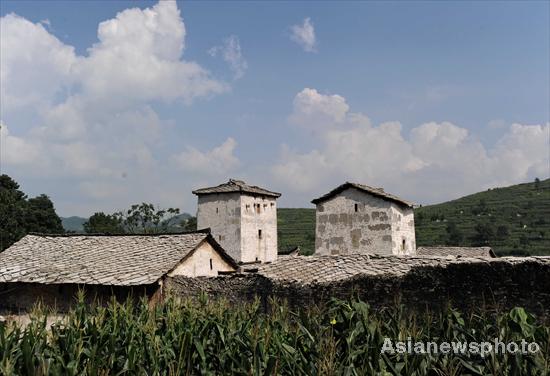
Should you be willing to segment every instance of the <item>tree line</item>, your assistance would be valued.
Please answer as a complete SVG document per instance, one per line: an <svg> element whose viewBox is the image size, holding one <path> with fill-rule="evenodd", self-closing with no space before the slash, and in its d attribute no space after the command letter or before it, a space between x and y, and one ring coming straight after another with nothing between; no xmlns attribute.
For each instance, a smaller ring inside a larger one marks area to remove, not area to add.
<svg viewBox="0 0 550 376"><path fill-rule="evenodd" d="M8 175L4 174L0 176L0 253L4 250L29 233L58 234L65 233L61 219L57 214L53 203L47 195L43 194L30 199L20 188L19 184ZM103 212L95 212L84 225L84 232L89 233L116 234L135 234L144 233L148 234L172 232L196 231L196 217L181 218L179 208L160 209L149 203L133 204L128 210L107 214Z"/></svg>

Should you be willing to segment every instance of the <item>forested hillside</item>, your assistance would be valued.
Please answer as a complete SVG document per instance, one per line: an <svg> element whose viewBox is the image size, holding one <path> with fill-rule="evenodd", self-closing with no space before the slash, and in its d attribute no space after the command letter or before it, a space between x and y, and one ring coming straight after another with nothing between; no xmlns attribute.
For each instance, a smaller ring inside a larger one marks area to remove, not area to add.
<svg viewBox="0 0 550 376"><path fill-rule="evenodd" d="M474 246L488 245L493 247L498 255L550 255L550 178L546 180L500 188L491 189L444 203L416 208L415 213L417 245L439 245ZM309 254L314 250L315 209L278 209L279 237L279 252L284 253L294 246L300 246L302 253Z"/></svg>

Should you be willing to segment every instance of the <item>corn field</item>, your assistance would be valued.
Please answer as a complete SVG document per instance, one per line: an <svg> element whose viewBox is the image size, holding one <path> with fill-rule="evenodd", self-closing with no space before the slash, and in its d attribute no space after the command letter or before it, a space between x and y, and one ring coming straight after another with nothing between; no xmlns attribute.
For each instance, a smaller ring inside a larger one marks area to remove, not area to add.
<svg viewBox="0 0 550 376"><path fill-rule="evenodd" d="M36 308L28 325L21 327L14 323L0 323L0 375L280 375L548 375L550 367L550 326L536 321L534 317L520 308L498 314L471 313L466 316L451 308L444 312L413 314L399 306L381 311L372 310L366 303L357 300L333 301L325 307L311 307L296 311L290 309L283 303L272 301L270 313L265 313L257 303L237 306L218 301L209 301L204 297L194 301L175 302L169 301L152 308L145 304L111 302L108 306L88 306L80 295L80 303L60 321L50 326L46 324L46 309ZM536 354L489 354L482 358L479 354L427 354L381 353L385 338L396 340L478 342L499 339L505 342L518 341L536 342L541 348Z"/></svg>

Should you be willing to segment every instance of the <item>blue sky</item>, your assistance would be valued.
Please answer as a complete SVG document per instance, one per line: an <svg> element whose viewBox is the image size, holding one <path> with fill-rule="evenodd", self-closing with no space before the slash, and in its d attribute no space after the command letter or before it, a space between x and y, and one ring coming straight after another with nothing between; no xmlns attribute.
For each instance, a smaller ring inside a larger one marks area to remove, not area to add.
<svg viewBox="0 0 550 376"><path fill-rule="evenodd" d="M182 2L161 4L145 1L3 1L1 5L2 25L2 112L2 171L14 177L31 196L44 192L52 197L61 215L88 215L98 210L115 211L142 200L195 212L195 200L189 190L205 184L218 184L233 176L283 192L280 207L308 207L310 200L346 180L378 186L421 204L434 203L492 187L549 177L550 13L549 2ZM97 26L107 20L110 27L100 39Z"/></svg>

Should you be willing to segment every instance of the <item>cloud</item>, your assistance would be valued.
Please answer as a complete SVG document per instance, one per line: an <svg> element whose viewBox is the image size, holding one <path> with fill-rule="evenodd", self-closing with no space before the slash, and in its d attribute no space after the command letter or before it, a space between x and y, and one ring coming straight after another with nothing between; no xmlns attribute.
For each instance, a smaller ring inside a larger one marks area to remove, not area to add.
<svg viewBox="0 0 550 376"><path fill-rule="evenodd" d="M309 17L306 17L301 25L294 25L290 27L291 34L290 36L291 40L295 42L303 48L307 52L316 52L317 41L315 33L314 26Z"/></svg>
<svg viewBox="0 0 550 376"><path fill-rule="evenodd" d="M225 38L222 45L213 47L207 52L214 57L220 55L225 62L228 63L234 75L234 79L239 79L243 77L246 70L247 70L248 66L247 62L242 53L239 39L236 35L232 35L226 38Z"/></svg>
<svg viewBox="0 0 550 376"><path fill-rule="evenodd" d="M175 197L168 188L159 183L172 173L158 158L163 154L162 141L172 124L159 116L153 106L158 102L191 104L197 100L224 93L230 89L228 84L213 77L211 73L196 62L185 59L186 28L175 1L161 1L154 6L144 9L134 8L121 11L113 18L100 23L97 30L98 42L90 47L85 55L77 55L73 47L59 40L44 27L43 22L35 23L12 13L0 18L1 118L10 128L2 127L2 163L15 174L27 178L54 179L78 188L82 194L77 199L96 208L100 197L121 196L130 201L140 201L160 197ZM102 206L112 209L117 202L100 201ZM57 205L63 208L69 207L62 197ZM94 192L94 186L101 187L105 194ZM84 204L79 205L78 210L83 210Z"/></svg>
<svg viewBox="0 0 550 376"><path fill-rule="evenodd" d="M345 98L339 95L328 95L320 94L316 89L305 88L295 96L293 103L293 112L289 119L294 123L309 127L319 127L323 125L331 125L335 123L341 123L345 120L349 110L349 106L346 102Z"/></svg>
<svg viewBox="0 0 550 376"><path fill-rule="evenodd" d="M233 138L228 138L225 142L209 151L203 152L193 147L188 146L185 151L173 156L172 159L179 168L185 171L199 174L200 175L221 175L226 174L238 167L240 163L238 158L234 155L234 151L237 144Z"/></svg>
<svg viewBox="0 0 550 376"><path fill-rule="evenodd" d="M389 191L395 192L420 203L442 201L491 187L507 185L547 176L549 172L548 145L550 138L550 124L542 125L512 124L492 148L487 148L465 129L450 122L428 122L412 128L409 135L404 134L402 125L398 122L387 122L373 127L364 114L350 112L343 97L319 94L314 89L306 89L296 95L294 113L298 101L300 110L305 108L309 111L298 111L301 120L320 116L332 120L332 125L323 129L313 150L304 152L293 150L283 144L279 161L272 168L272 175L276 181L295 193L308 193L312 197L330 189L346 180L356 181L375 186L383 186ZM326 109L334 102L340 104L337 111ZM316 99L303 101L303 97Z"/></svg>
<svg viewBox="0 0 550 376"><path fill-rule="evenodd" d="M1 105L3 114L25 107L40 107L50 105L54 100L56 95L71 84L72 76L72 70L77 60L73 47L64 44L46 30L40 23L36 24L14 14L8 14L0 19L0 64L2 68L0 72L0 91Z"/></svg>

